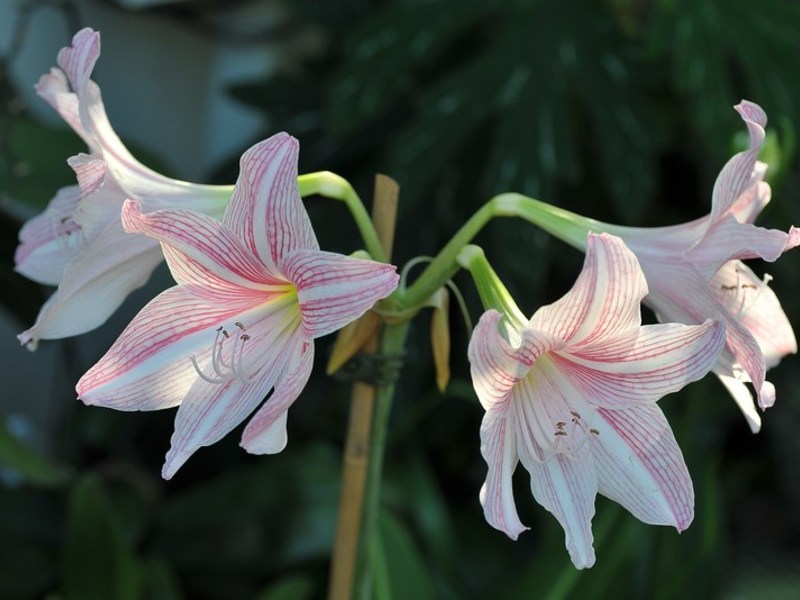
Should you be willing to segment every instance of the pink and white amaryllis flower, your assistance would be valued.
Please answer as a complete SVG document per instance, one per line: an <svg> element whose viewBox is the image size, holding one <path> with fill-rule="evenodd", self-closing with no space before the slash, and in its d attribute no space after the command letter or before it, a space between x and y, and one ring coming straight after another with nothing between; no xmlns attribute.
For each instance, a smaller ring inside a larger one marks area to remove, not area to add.
<svg viewBox="0 0 800 600"><path fill-rule="evenodd" d="M800 244L800 229L792 227L786 232L754 226L753 221L770 200L770 186L762 180L767 166L756 159L765 137L766 114L757 104L744 101L736 107L750 132L749 148L731 158L721 171L713 188L711 213L690 223L660 228L629 228L591 224L591 229L606 231L622 237L637 256L646 276L650 291L645 301L663 322L700 323L705 319L721 317L725 320L727 335L726 346L713 370L733 396L754 433L760 429L761 420L745 382L753 382L761 410L771 407L775 400L775 388L766 378L766 369L777 365L782 357L797 351L797 345L792 328L774 292L768 287L769 277L760 279L740 260L758 258L773 262L784 252Z"/></svg>
<svg viewBox="0 0 800 600"><path fill-rule="evenodd" d="M103 358L79 380L76 390L84 403L131 411L160 409L178 405L174 434L162 473L168 479L199 447L213 444L246 418L274 387L272 395L250 421L243 433L242 446L251 453L276 453L286 445L286 412L306 384L313 364L314 339L338 329L365 313L376 301L391 294L399 281L394 266L321 251L297 190L298 142L287 134L278 134L246 151L241 160L241 173L221 221L193 211L163 210L143 214L140 203L128 200L123 206L122 219L126 231L142 233L160 241L168 265L177 285L157 296L134 319Z"/></svg>
<svg viewBox="0 0 800 600"><path fill-rule="evenodd" d="M49 103L87 144L90 153L73 157L68 161L76 173L79 185L61 188L44 212L25 223L19 234L20 244L15 255L16 270L32 280L59 288L41 310L34 326L18 336L21 342L33 348L38 339L61 338L86 332L104 323L131 291L143 285L162 257L157 241L144 236L125 234L120 219L120 211L125 198L139 199L147 211L171 207L189 208L220 216L231 193L230 187L196 185L167 178L145 167L130 154L113 130L106 115L99 87L89 78L100 52L100 33L84 28L73 37L72 45L61 50L57 60L59 67L42 76L37 85L38 94Z"/></svg>
<svg viewBox="0 0 800 600"><path fill-rule="evenodd" d="M692 326L679 324L641 325L640 302L649 291L635 255L616 236L589 235L584 267L573 288L559 301L539 309L529 321L517 321L492 309L483 315L468 346L473 386L486 412L481 427L481 452L488 465L488 475L479 495L488 522L514 539L526 529L518 517L512 490L512 476L519 460L530 474L533 498L555 516L565 530L567 549L576 568L588 568L595 562L591 524L597 492L617 502L645 523L675 526L680 532L693 521L693 486L683 458L657 400L704 376L715 362L724 342L724 326L715 320Z"/></svg>

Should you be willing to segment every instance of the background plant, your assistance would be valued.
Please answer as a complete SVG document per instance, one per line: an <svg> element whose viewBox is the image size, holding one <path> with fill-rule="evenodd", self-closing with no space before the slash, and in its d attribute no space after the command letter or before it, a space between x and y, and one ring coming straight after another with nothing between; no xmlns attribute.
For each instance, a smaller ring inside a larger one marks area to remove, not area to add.
<svg viewBox="0 0 800 600"><path fill-rule="evenodd" d="M292 2L282 29L251 33L287 40L310 27L324 38L323 50L294 70L271 80L243 81L229 93L270 116L269 130L253 131L253 143L282 128L301 139L301 172L330 168L346 177L368 198L374 172L386 172L401 184L401 213L395 255L398 264L439 247L494 192L516 190L606 221L646 226L681 222L706 213L713 178L734 147L739 126L731 106L744 97L760 103L770 116L773 200L759 224L799 223L797 166L792 150L800 96L800 7L778 0L635 1L524 0ZM13 416L0 431L0 540L0 596L35 597L56 589L71 597L234 597L317 598L325 588L338 494L339 459L347 414L347 385L324 378L320 364L293 415L288 450L270 459L243 456L233 436L199 455L173 483L157 478L173 414L122 415L81 406L71 388L86 367L67 341L54 343L62 358L55 398L28 400L58 407L55 441L35 440L40 423ZM779 406L766 414L763 433L753 437L717 382L710 378L662 402L685 454L698 492L695 524L683 535L639 524L610 503L599 501L596 525L598 564L588 572L575 572L564 554L562 532L543 511L521 503L521 518L533 529L514 544L484 523L476 496L485 471L477 446L481 412L468 382L465 328L453 313L453 379L444 395L436 391L423 319L415 324L391 424L381 528L386 567L383 580L394 596L473 597L490 589L507 598L575 594L673 598L683 591L727 596L782 597L799 585L800 488L795 477L800 401L795 360L789 357L771 376L780 391ZM43 294L11 271L20 205L40 206L72 178L64 159L82 148L78 139L30 119L6 75L14 44L0 70L0 171L3 308L27 327ZM523 223L506 220L491 225L477 238L526 314L562 295L578 272L583 256ZM149 14L233 44L244 34L225 25L218 2L160 2ZM308 204L322 245L335 250L351 227L342 208L311 200ZM790 258L769 268L792 323L800 323L799 304L787 301L798 273ZM24 6L59 5L80 22L65 28L64 43L82 23L71 2L31 2ZM241 148L210 179L230 183ZM466 293L473 315L479 314L477 296ZM104 2L121 11L132 3Z"/></svg>

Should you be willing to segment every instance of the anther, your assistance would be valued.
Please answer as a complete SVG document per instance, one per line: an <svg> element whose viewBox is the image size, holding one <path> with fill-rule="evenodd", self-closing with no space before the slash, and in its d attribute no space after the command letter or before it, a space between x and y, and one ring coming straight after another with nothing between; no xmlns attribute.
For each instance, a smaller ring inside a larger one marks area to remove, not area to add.
<svg viewBox="0 0 800 600"><path fill-rule="evenodd" d="M591 433L599 436L600 434L599 430L598 430L594 428L590 428L589 431Z"/></svg>

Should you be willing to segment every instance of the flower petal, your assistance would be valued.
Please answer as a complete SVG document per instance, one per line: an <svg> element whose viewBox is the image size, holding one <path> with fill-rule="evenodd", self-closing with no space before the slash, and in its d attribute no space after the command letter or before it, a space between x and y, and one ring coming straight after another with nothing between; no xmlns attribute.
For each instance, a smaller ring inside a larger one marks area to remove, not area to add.
<svg viewBox="0 0 800 600"><path fill-rule="evenodd" d="M505 407L492 407L487 410L481 425L481 453L488 466L487 476L479 495L485 518L490 525L503 532L515 541L520 533L528 529L521 522L517 513L513 495L512 477L518 461L516 433L514 423L507 418Z"/></svg>
<svg viewBox="0 0 800 600"><path fill-rule="evenodd" d="M649 524L674 526L680 531L686 529L693 519L694 495L691 479L680 450L669 425L660 408L655 405L634 407L623 410L598 409L599 420L595 426L599 433L592 437L592 452L597 471L599 492L622 505L641 521Z"/></svg>
<svg viewBox="0 0 800 600"><path fill-rule="evenodd" d="M753 434L758 433L761 428L761 418L755 407L753 396L745 384L733 377L723 374L715 373L730 394L743 414Z"/></svg>
<svg viewBox="0 0 800 600"><path fill-rule="evenodd" d="M35 86L36 91L65 121L83 140L92 151L97 150L92 136L85 129L81 121L77 95L69 91L67 77L60 69L52 68L49 73L42 75Z"/></svg>
<svg viewBox="0 0 800 600"><path fill-rule="evenodd" d="M647 293L647 285L637 259L620 238L606 234L589 234L584 266L573 288L555 303L540 308L531 319L531 324L534 329L545 331L571 345L591 342L621 335L640 325L641 321L639 303Z"/></svg>
<svg viewBox="0 0 800 600"><path fill-rule="evenodd" d="M274 454L283 450L287 442L286 421L289 408L303 390L310 376L314 360L314 342L302 342L285 351L293 355L288 362L286 372L278 382L272 395L250 420L242 434L241 447L253 454Z"/></svg>
<svg viewBox="0 0 800 600"><path fill-rule="evenodd" d="M218 221L210 217L194 211L165 210L142 214L140 203L128 199L122 207L122 222L127 232L141 233L157 240L170 247L169 264L174 276L178 282L187 284L200 283L208 290L217 289L227 294L234 288L254 298L259 295L265 298L265 290L270 285L286 288L286 282L271 273L244 248L236 237Z"/></svg>
<svg viewBox="0 0 800 600"><path fill-rule="evenodd" d="M587 445L582 455L576 457L559 454L553 455L551 459L543 463L527 460L523 453L520 457L531 476L530 484L532 493L536 501L555 516L564 529L566 545L572 561L576 568L583 569L591 567L595 561L591 523L595 510L595 498L598 487L597 475Z"/></svg>
<svg viewBox="0 0 800 600"><path fill-rule="evenodd" d="M120 306L130 292L144 284L161 259L161 254L152 241L142 236L126 235L118 222L109 224L98 237L85 247L65 268L59 287L53 298L42 308L33 327L17 336L21 343L25 344L38 339L52 339L76 335L98 327Z"/></svg>
<svg viewBox="0 0 800 600"><path fill-rule="evenodd" d="M256 377L253 382L246 384L235 378L220 384L210 383L199 378L195 382L180 405L176 416L175 429L162 471L162 478L169 480L198 448L216 443L246 418L263 400L273 386L275 379L266 377Z"/></svg>
<svg viewBox="0 0 800 600"><path fill-rule="evenodd" d="M279 270L296 285L303 318L304 329L309 337L317 338L337 330L361 316L379 300L388 296L397 286L399 278L393 265L353 258L328 252L297 250L279 262Z"/></svg>
<svg viewBox="0 0 800 600"><path fill-rule="evenodd" d="M762 351L766 367L770 368L776 366L783 356L797 353L797 342L791 325L783 310L777 297L768 284L769 278L759 279L750 268L740 261L730 261L721 267L710 283L710 289L715 298L725 307L727 312L739 320L755 338Z"/></svg>
<svg viewBox="0 0 800 600"><path fill-rule="evenodd" d="M767 122L766 114L759 106L751 102L744 100L735 108L747 126L750 138L748 149L733 156L726 164L721 171L715 182L712 194L712 209L709 222L714 223L721 216L728 211L740 195L749 187L755 183L754 176L758 174L755 169L757 157L763 143L765 136L764 128Z"/></svg>
<svg viewBox="0 0 800 600"><path fill-rule="evenodd" d="M58 285L67 264L83 246L84 240L81 235L80 228L72 219L72 214L78 204L80 194L77 186L68 186L60 189L51 201L45 211L26 222L19 232L20 243L15 252L15 271L36 282L48 285Z"/></svg>
<svg viewBox="0 0 800 600"><path fill-rule="evenodd" d="M744 371L759 392L759 403L765 405L769 402L770 386L765 386L766 369L763 354L756 339L739 319L736 314L730 314L727 308L716 300L708 284L695 269L688 265L677 270L668 264L644 263L651 290L644 303L654 309L661 322L701 323L708 317L713 317L724 321L726 328L726 346L721 353L713 372L732 375L735 370Z"/></svg>
<svg viewBox="0 0 800 600"><path fill-rule="evenodd" d="M319 250L319 245L298 192L297 183L299 145L297 140L285 133L279 133L257 144L245 152L240 161L240 175L222 220L245 245L269 266L277 265L281 258L295 250Z"/></svg>
<svg viewBox="0 0 800 600"><path fill-rule="evenodd" d="M792 226L788 233L775 229L767 229L739 222L732 215L727 215L713 224L699 243L686 255L706 280L710 280L721 266L730 260L760 258L772 263L785 252L800 245L800 230Z"/></svg>
<svg viewBox="0 0 800 600"><path fill-rule="evenodd" d="M527 373L536 359L554 345L554 341L547 335L529 328L521 332L521 339L516 349L501 334L499 329L502 316L497 310L488 310L482 316L472 335L468 350L473 385L480 402L486 410L505 401L509 396L515 386Z"/></svg>
<svg viewBox="0 0 800 600"><path fill-rule="evenodd" d="M715 364L725 343L725 327L721 322L708 319L704 324L695 326L674 323L643 326L633 334L595 348L583 348L578 352L567 354L557 353L554 357L560 368L573 382L581 387L592 405L608 408L624 408L634 404L650 403L704 377Z"/></svg>
<svg viewBox="0 0 800 600"><path fill-rule="evenodd" d="M233 322L248 317L242 305L210 303L177 286L162 293L145 306L126 328L101 360L82 377L76 387L79 396L86 404L106 406L120 410L149 410L165 408L179 403L199 376L189 357L197 354L199 364L205 364L214 346L217 328L227 322L233 328Z"/></svg>

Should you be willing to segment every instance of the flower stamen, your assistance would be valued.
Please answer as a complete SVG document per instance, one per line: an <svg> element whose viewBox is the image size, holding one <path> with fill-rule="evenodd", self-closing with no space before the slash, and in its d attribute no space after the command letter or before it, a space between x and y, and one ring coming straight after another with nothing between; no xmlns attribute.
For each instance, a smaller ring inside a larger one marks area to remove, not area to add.
<svg viewBox="0 0 800 600"><path fill-rule="evenodd" d="M217 329L211 352L211 366L216 377L205 374L199 366L196 355L192 355L190 358L197 374L204 380L210 383L221 384L236 378L248 384L253 378L246 373L244 366L244 347L246 342L252 338L249 334L243 333L237 336L232 335L221 325ZM228 360L226 360L224 351L227 341L232 339L232 345L230 350ZM242 323L238 322L233 324L243 332L247 330Z"/></svg>

